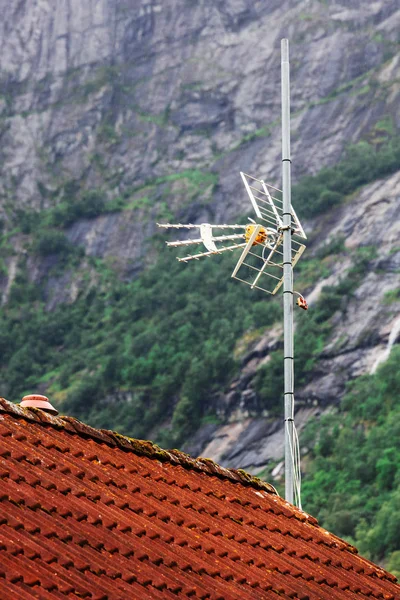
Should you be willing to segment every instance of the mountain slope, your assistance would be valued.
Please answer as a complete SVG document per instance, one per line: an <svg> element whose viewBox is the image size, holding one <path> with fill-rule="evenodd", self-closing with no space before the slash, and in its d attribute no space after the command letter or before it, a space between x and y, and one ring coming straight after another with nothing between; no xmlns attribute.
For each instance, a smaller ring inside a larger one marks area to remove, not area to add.
<svg viewBox="0 0 400 600"><path fill-rule="evenodd" d="M0 166L0 211L2 230L0 255L2 394L14 400L33 388L49 394L62 410L85 418L95 425L112 427L136 436L156 438L165 444L182 444L193 453L204 453L230 466L238 466L279 478L282 441L280 410L281 376L280 299L269 300L229 280L234 256L195 265L178 265L156 229L156 221L226 222L247 217L248 203L238 172L244 170L280 186L280 38L290 38L292 99L293 202L309 236L308 249L296 271L296 289L307 294L312 310L296 316L296 419L300 430L313 415L326 414L341 402L350 381L376 369L399 339L399 170L400 158L399 6L395 0L362 3L356 0L329 3L313 0L275 2L170 0L167 6L154 0L113 0L12 3L0 0L1 157ZM312 478L313 440L308 433L305 469ZM314 511L323 510L309 499Z"/></svg>

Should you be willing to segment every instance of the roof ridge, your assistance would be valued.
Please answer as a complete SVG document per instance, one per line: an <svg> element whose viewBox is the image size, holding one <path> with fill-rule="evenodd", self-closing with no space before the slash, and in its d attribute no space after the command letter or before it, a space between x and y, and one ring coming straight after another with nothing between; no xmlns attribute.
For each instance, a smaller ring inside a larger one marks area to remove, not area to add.
<svg viewBox="0 0 400 600"><path fill-rule="evenodd" d="M277 497L282 504L282 511L292 513L286 515L301 521L306 521L311 525L319 527L318 520L304 511L289 503L285 499L281 498L273 485L263 481L259 478L248 473L242 469L231 469L223 467L211 459L202 457L194 458L188 454L176 449L165 450L148 440L139 440L110 430L94 428L73 417L67 416L54 416L38 408L26 408L0 397L0 414L5 413L46 426L51 426L57 429L64 429L70 433L95 440L120 449L163 462L169 462L187 469L199 471L211 476L216 476L249 487L266 492ZM348 550L353 553L358 553L357 549L338 538L343 545L348 546Z"/></svg>
<svg viewBox="0 0 400 600"><path fill-rule="evenodd" d="M52 426L58 429L64 429L69 432L93 439L121 449L130 451L149 458L180 465L186 468L203 472L210 475L214 475L279 496L274 486L252 475L241 469L229 469L221 466L211 459L202 457L194 458L188 454L176 449L165 450L149 440L140 440L123 435L111 430L93 428L76 418L68 416L54 416L37 408L26 408L0 397L0 413L7 413L39 424Z"/></svg>

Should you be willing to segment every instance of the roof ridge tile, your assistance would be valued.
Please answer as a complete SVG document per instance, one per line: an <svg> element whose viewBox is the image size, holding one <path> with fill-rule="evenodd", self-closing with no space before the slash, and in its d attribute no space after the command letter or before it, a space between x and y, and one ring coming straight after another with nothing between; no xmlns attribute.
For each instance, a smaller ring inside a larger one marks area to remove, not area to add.
<svg viewBox="0 0 400 600"><path fill-rule="evenodd" d="M71 433L90 438L108 445L130 451L143 456L181 466L185 468L203 472L207 474L229 479L232 481L277 495L276 489L270 484L252 475L241 469L227 469L208 458L202 457L195 459L189 455L177 449L165 450L148 440L139 440L108 430L94 428L73 417L67 416L53 416L37 408L25 408L0 397L0 412L8 414L44 425L49 425L58 429L64 429ZM295 508L288 504L289 510Z"/></svg>

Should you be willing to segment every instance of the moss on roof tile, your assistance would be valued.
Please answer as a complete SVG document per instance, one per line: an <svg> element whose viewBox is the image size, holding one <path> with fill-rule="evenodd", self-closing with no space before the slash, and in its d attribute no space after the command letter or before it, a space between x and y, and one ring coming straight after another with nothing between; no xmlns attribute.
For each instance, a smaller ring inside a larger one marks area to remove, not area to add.
<svg viewBox="0 0 400 600"><path fill-rule="evenodd" d="M96 429L70 416L53 416L37 408L25 408L0 397L0 412L11 414L18 418L22 418L46 426L50 426L60 429L64 429L70 433L95 440L120 449L163 462L168 462L185 468L203 472L209 475L227 479L272 494L277 495L275 488L270 484L263 481L256 477L252 476L243 470L226 469L208 458L202 457L195 459L189 455L176 449L166 451L150 441L134 439L110 430Z"/></svg>

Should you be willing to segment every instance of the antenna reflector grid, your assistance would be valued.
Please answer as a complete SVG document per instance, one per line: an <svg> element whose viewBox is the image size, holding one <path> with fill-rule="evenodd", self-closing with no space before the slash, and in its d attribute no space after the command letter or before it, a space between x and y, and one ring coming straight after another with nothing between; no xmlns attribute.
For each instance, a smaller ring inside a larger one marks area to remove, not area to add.
<svg viewBox="0 0 400 600"><path fill-rule="evenodd" d="M258 289L266 293L273 295L279 290L283 282L283 254L282 250L283 236L281 233L271 248L271 244L256 244L254 243L262 226L257 224L239 259L232 274L232 278L236 279L248 285L253 289ZM292 239L292 267L296 264L305 249L305 246Z"/></svg>
<svg viewBox="0 0 400 600"><path fill-rule="evenodd" d="M278 188L266 183L262 180L256 178L246 173L240 172L241 176L247 192L251 201L253 207L258 218L272 225L277 229L281 228L283 223L283 208L282 191ZM307 239L305 232L293 208L291 214L291 226L293 230L293 235L303 239Z"/></svg>

